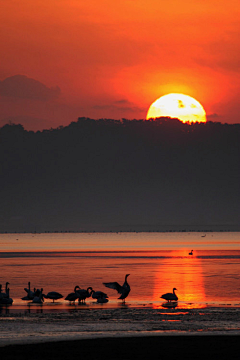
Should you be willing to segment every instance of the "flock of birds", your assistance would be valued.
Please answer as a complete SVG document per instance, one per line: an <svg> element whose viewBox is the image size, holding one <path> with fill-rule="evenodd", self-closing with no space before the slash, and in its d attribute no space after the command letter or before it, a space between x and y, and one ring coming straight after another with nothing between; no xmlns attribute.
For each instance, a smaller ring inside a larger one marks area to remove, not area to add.
<svg viewBox="0 0 240 360"><path fill-rule="evenodd" d="M86 289L82 289L78 286L75 286L74 291L68 294L65 299L74 304L77 299L79 304L85 303L86 299L91 297L97 300L97 303L108 303L108 295L101 291L95 291L91 286ZM26 296L22 297L22 300L28 301L32 301L32 303L43 303L44 298L53 300L53 302L64 297L63 295L57 292L53 291L49 292L46 296L43 292L43 289L39 290L39 289L32 291L30 287L30 282L28 282L28 288L24 288L27 294ZM120 298L124 304L126 298L129 294L131 289L129 283L128 285L127 279L130 274L126 274L124 283L121 286L118 282L114 282L102 283L107 287L116 290L120 295L119 300ZM5 292L2 292L2 285L0 285L0 304L10 305L13 303L13 299L9 295L9 284L7 281L5 289ZM164 294L160 298L166 299L168 303L175 302L179 299L175 293L176 288L173 288L173 292Z"/></svg>

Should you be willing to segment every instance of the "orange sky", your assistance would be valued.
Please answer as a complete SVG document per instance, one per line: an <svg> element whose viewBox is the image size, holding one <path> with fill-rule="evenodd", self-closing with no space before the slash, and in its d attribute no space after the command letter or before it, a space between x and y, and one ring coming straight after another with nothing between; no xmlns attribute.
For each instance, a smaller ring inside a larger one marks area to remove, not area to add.
<svg viewBox="0 0 240 360"><path fill-rule="evenodd" d="M162 1L156 0L121 0L117 2L108 0L47 0L10 0L6 1L2 0L0 16L1 38L0 97L0 126L10 119L14 122L16 117L28 129L39 129L69 124L80 116L86 116L94 118L145 118L149 106L157 98L169 92L181 92L194 97L204 106L209 120L233 123L240 123L239 114L239 33L240 3L236 0L223 1L177 0ZM47 96L43 96L38 82L43 84L44 89L59 87L61 91L55 92L51 89ZM2 81L15 75L24 75L31 79L37 80L29 90L30 83L24 77L8 79L7 83ZM39 91L40 95L36 98L34 94ZM18 88L14 93L13 87ZM9 80L11 84L9 91Z"/></svg>

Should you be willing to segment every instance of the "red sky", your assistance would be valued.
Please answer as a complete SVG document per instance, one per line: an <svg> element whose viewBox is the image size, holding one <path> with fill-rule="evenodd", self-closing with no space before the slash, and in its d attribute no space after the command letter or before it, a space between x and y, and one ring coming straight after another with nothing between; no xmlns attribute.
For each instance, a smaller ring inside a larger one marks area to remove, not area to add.
<svg viewBox="0 0 240 360"><path fill-rule="evenodd" d="M0 16L1 46L0 87L0 126L9 121L23 124L25 128L35 130L66 125L82 116L94 118L144 118L151 103L159 97L169 92L181 92L194 97L204 106L209 120L232 123L240 123L239 114L240 110L239 99L240 94L239 69L240 65L239 56L239 34L240 4L238 0L210 0L206 1L178 0L161 1L157 0L119 0L118 2L110 0L33 0L2 0Z"/></svg>

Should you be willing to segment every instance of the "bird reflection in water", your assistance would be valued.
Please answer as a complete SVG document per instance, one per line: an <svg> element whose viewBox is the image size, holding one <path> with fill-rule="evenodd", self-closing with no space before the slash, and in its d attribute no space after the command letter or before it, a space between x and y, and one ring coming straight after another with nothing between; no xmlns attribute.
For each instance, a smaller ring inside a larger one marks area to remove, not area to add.
<svg viewBox="0 0 240 360"><path fill-rule="evenodd" d="M8 305L2 306L0 304L0 314L9 314L9 306Z"/></svg>
<svg viewBox="0 0 240 360"><path fill-rule="evenodd" d="M161 304L162 307L167 308L176 308L178 306L178 302L177 301L175 302L165 302Z"/></svg>

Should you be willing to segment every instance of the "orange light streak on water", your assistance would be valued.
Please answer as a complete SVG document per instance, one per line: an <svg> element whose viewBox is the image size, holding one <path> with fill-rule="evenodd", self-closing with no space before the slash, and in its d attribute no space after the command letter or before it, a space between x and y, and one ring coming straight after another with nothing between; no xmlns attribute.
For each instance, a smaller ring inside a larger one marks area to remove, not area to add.
<svg viewBox="0 0 240 360"><path fill-rule="evenodd" d="M201 302L205 302L206 300L203 277L201 259L196 258L197 252L192 256L188 255L188 251L186 249L182 250L171 251L171 259L162 259L162 264L158 266L155 272L155 275L153 291L153 297L154 301L166 301L160 298L160 296L165 293L172 292L174 287L178 289L176 293L178 297L179 301L187 303L191 306L191 303Z"/></svg>

